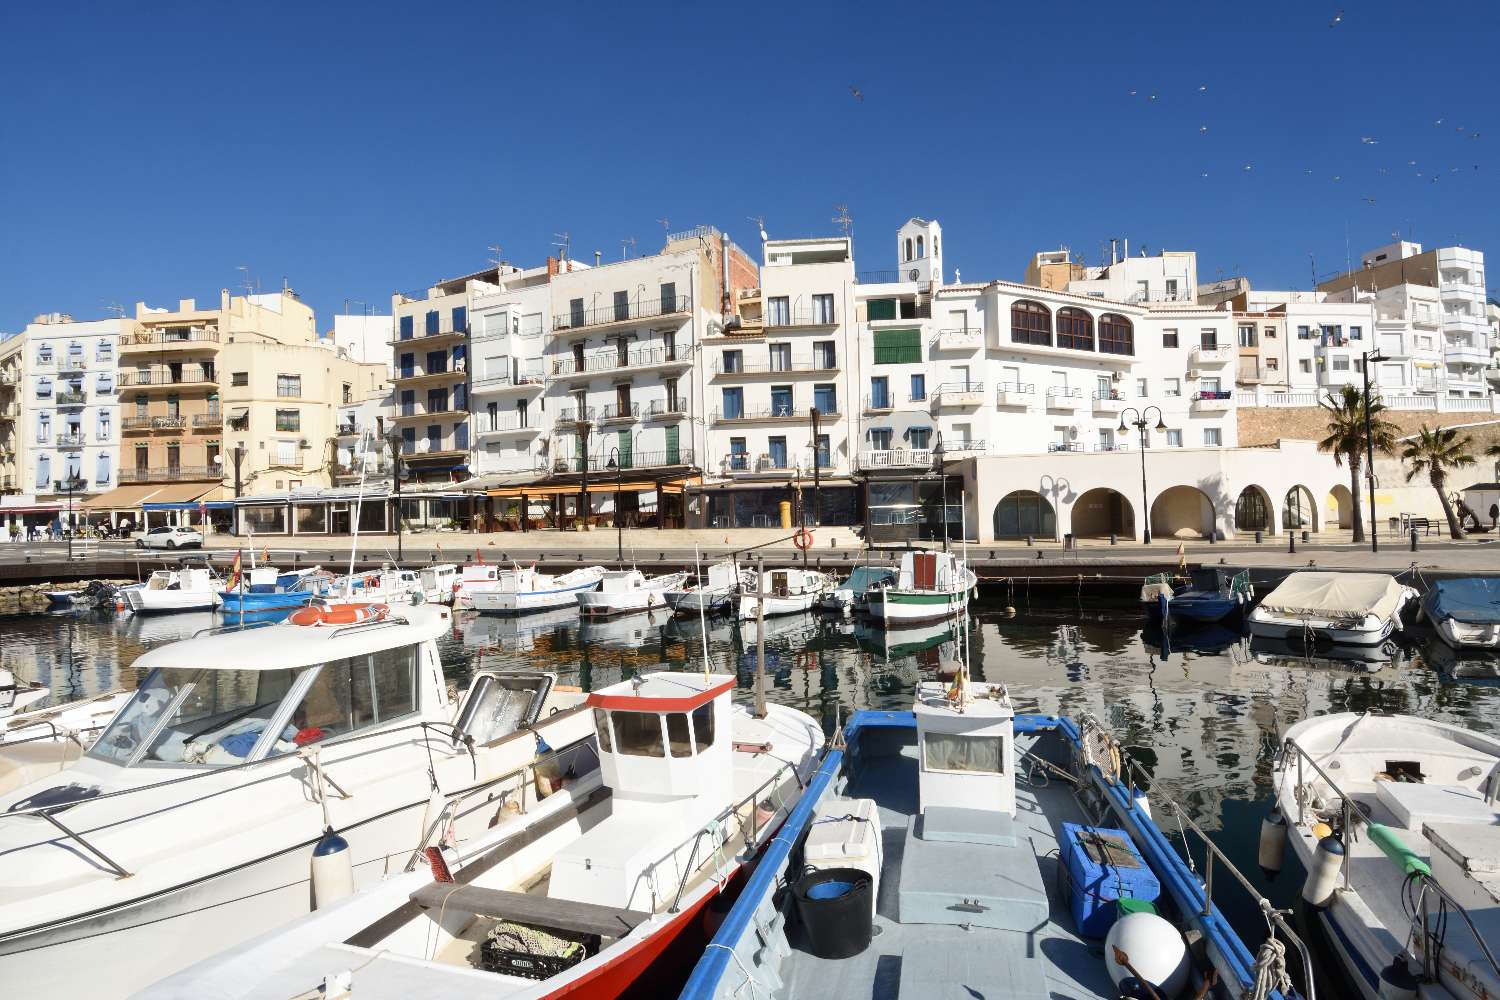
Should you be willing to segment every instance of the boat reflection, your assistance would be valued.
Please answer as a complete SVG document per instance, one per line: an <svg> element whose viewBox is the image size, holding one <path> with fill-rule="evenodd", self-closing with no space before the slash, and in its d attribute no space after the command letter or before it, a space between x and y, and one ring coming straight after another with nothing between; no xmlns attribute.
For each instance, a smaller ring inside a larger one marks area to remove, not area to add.
<svg viewBox="0 0 1500 1000"><path fill-rule="evenodd" d="M1488 650L1470 649L1457 650L1434 633L1422 647L1422 660L1447 680L1481 685L1500 686L1500 653Z"/></svg>

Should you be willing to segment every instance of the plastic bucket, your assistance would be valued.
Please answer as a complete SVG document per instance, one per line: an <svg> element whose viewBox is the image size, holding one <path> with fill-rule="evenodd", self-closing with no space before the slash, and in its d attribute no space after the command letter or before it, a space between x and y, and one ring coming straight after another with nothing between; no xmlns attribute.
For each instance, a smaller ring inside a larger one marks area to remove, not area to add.
<svg viewBox="0 0 1500 1000"><path fill-rule="evenodd" d="M850 867L807 871L795 885L793 892L799 917L806 933L809 951L821 959L840 959L857 955L866 949L871 941L874 905L871 876L866 872Z"/></svg>

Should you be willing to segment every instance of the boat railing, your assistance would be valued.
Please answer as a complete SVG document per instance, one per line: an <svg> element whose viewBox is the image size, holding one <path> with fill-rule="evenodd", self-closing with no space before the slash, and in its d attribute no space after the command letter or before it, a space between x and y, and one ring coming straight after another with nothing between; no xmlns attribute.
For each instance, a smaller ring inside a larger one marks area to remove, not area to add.
<svg viewBox="0 0 1500 1000"><path fill-rule="evenodd" d="M1337 784L1307 750L1290 737L1283 740L1283 768L1288 754L1296 756L1297 777L1294 798L1296 803L1298 824L1304 824L1307 805L1306 767L1310 767L1339 800L1342 819L1342 835L1352 841L1357 834L1357 824L1371 825L1371 821L1364 808L1358 806ZM1433 937L1427 912L1427 899L1429 893L1439 898L1446 907L1459 914L1477 943L1496 978L1500 980L1500 963L1474 924L1466 908L1434 879L1430 873L1419 870L1406 872L1407 878L1420 882L1421 892L1418 903L1407 913L1414 933L1426 939ZM1437 980L1438 949L1426 947L1423 951L1422 961L1433 982ZM1341 863L1341 880L1345 891L1350 889L1351 854L1346 846Z"/></svg>
<svg viewBox="0 0 1500 1000"><path fill-rule="evenodd" d="M15 739L10 739L0 744L0 748L8 748L46 741L57 741L78 737L84 734L98 732L107 726L107 722L81 728L61 727L53 720L39 720L17 728L18 730L39 727L46 728L47 732Z"/></svg>

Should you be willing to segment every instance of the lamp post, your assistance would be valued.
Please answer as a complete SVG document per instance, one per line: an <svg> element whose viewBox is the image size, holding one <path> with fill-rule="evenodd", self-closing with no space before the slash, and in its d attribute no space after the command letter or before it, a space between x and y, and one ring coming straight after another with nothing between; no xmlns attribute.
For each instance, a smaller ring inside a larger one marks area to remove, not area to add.
<svg viewBox="0 0 1500 1000"><path fill-rule="evenodd" d="M584 406L580 403L578 410L577 432L582 443L579 461L581 474L578 502L578 531L587 531L591 504L588 495L588 487L589 459L588 454L590 425L586 418L587 412Z"/></svg>
<svg viewBox="0 0 1500 1000"><path fill-rule="evenodd" d="M68 557L70 562L73 557L73 493L82 486L81 480L78 474L70 472L65 480L55 481L55 490L59 492L66 490L68 498L68 506L67 521L64 527L66 536Z"/></svg>
<svg viewBox="0 0 1500 1000"><path fill-rule="evenodd" d="M389 444L392 454L392 470L395 496L394 503L394 519L393 524L398 546L397 559L398 563L403 561L403 547L401 531L402 508L401 502L402 458L402 440L399 430L393 427L386 435L385 439Z"/></svg>
<svg viewBox="0 0 1500 1000"><path fill-rule="evenodd" d="M821 414L819 408L815 407L810 410L811 433L813 460L814 494L813 501L814 508L813 519L815 525L821 525L821 500L820 493L821 479L820 472L822 462L818 444Z"/></svg>
<svg viewBox="0 0 1500 1000"><path fill-rule="evenodd" d="M1126 432L1127 422L1138 430L1141 461L1143 543L1148 545L1152 542L1149 517L1150 507L1148 497L1145 458L1145 452L1148 446L1148 437L1149 413L1154 410L1158 418L1154 430L1165 431L1166 427L1161 409L1156 405L1146 406L1143 411L1134 407L1127 407L1122 410L1118 432ZM1126 413L1135 413L1134 419L1127 421Z"/></svg>
<svg viewBox="0 0 1500 1000"><path fill-rule="evenodd" d="M936 442L933 450L936 467L941 478L942 504L942 510L940 520L944 553L949 550L948 511L947 479L946 474L945 454L942 432L939 430L936 436Z"/></svg>
<svg viewBox="0 0 1500 1000"><path fill-rule="evenodd" d="M1372 351L1362 352L1362 372L1363 390L1362 401L1367 447L1366 466L1369 502L1369 527L1372 554L1378 552L1376 517L1375 477L1373 467L1373 449L1369 365L1390 360L1377 348Z"/></svg>
<svg viewBox="0 0 1500 1000"><path fill-rule="evenodd" d="M616 480L616 490L614 500L614 520L617 533L617 561L623 569L623 524L621 507L623 463L619 446L611 447L610 455L606 467L614 471ZM632 455L634 441L632 436ZM657 503L660 504L660 496Z"/></svg>

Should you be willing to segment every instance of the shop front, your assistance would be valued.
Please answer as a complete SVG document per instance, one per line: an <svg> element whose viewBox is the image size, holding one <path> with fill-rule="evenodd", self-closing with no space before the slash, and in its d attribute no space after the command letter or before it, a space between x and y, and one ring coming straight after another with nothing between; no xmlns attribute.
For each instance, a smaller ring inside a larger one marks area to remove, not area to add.
<svg viewBox="0 0 1500 1000"><path fill-rule="evenodd" d="M897 475L881 476L872 474L865 478L864 487L866 540L873 544L905 543L939 540L943 537L944 513L946 504L947 535L952 540L962 536L962 476L948 475L945 479L942 475L906 476Z"/></svg>

